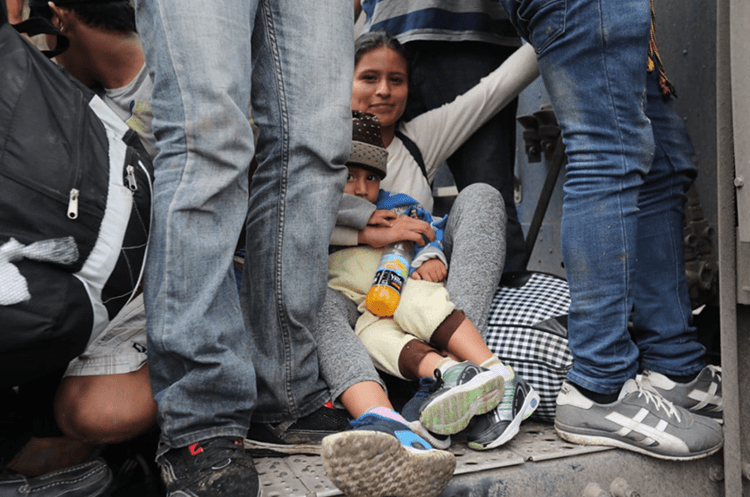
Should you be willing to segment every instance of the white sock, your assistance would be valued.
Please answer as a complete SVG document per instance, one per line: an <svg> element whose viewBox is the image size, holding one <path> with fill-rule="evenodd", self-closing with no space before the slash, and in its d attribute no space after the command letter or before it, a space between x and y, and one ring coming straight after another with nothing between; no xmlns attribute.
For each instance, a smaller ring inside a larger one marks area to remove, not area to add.
<svg viewBox="0 0 750 497"><path fill-rule="evenodd" d="M437 363L436 368L440 370L442 374L445 374L448 369L460 363L449 357L445 357Z"/></svg>
<svg viewBox="0 0 750 497"><path fill-rule="evenodd" d="M493 355L491 358L483 362L480 366L484 368L488 369L499 374L503 377L505 381L511 381L515 376L514 371L509 367L504 365L497 356Z"/></svg>

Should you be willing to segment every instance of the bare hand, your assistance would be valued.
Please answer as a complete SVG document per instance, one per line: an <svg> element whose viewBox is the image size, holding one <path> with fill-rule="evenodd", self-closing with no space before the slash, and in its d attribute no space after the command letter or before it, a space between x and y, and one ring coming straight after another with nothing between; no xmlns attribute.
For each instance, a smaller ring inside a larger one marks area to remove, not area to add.
<svg viewBox="0 0 750 497"><path fill-rule="evenodd" d="M431 226L427 222L407 216L399 215L392 223L391 227L369 226L359 232L358 240L360 244L365 244L374 248L382 248L393 243L403 241L407 241L415 243L420 246L435 239L435 234Z"/></svg>
<svg viewBox="0 0 750 497"><path fill-rule="evenodd" d="M388 228L393 226L394 222L398 217L396 213L390 210L375 210L371 216L368 222L368 226L375 226Z"/></svg>
<svg viewBox="0 0 750 497"><path fill-rule="evenodd" d="M440 259L434 258L423 263L412 273L411 277L416 280L421 280L438 283L444 281L447 276L447 268L443 262Z"/></svg>

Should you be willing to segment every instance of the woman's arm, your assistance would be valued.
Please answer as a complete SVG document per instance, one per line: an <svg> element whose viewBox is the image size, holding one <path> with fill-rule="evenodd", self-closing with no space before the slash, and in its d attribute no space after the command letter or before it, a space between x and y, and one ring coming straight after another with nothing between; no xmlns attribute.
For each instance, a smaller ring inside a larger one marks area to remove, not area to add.
<svg viewBox="0 0 750 497"><path fill-rule="evenodd" d="M358 240L360 244L364 244L376 248L381 248L396 242L403 241L409 241L421 246L434 240L436 235L429 223L408 216L400 215L393 222L392 227L372 226L368 226L359 232Z"/></svg>
<svg viewBox="0 0 750 497"><path fill-rule="evenodd" d="M391 227L397 216L394 212L387 210L376 210L375 205L364 199L348 194L343 194L339 207L336 223L331 235L330 244L340 246L355 246L361 243L358 239L360 230L364 229L369 226Z"/></svg>

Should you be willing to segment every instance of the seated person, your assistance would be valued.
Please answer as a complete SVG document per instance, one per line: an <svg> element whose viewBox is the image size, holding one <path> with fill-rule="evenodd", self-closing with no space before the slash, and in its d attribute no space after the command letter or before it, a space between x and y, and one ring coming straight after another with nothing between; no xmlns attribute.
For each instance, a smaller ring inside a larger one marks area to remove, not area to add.
<svg viewBox="0 0 750 497"><path fill-rule="evenodd" d="M26 476L34 476L74 465L91 457L100 445L127 441L156 426L156 404L153 400L146 363L145 311L141 294L121 310L102 334L91 341L84 352L70 363L54 395L54 416L58 429L45 430L43 438L34 436L8 461L7 469ZM61 0L57 4L40 0L30 0L31 16L41 16L51 21L70 41L69 48L56 60L83 83L97 90L106 103L134 130L149 153L155 153L149 105L151 86L135 26L134 9L128 0L96 3L80 3ZM12 19L21 20L20 3L10 0ZM48 37L48 44L54 43L54 37Z"/></svg>
<svg viewBox="0 0 750 497"><path fill-rule="evenodd" d="M480 126L501 109L538 75L534 51L528 46L522 47L476 86L452 102L423 114L408 122L401 120L408 99L409 66L399 43L382 31L374 31L358 37L354 53L354 79L352 91L352 109L372 113L379 118L383 143L387 148L388 174L382 185L385 189L405 193L416 199L430 213L433 205L430 183L442 162L448 157ZM502 195L487 184L477 183L464 188L455 199L445 227L444 251L451 268L444 284L454 304L463 311L483 337L486 333L489 310L504 268L506 215ZM402 215L394 220L385 220L372 203L347 194L341 203L336 227L332 236L332 244L353 246L364 244L374 247L384 247L401 239L420 243L430 225ZM496 447L510 440L518 431L519 424L529 413L528 384L507 368L503 401L491 412L474 418L466 433L469 447L480 450ZM356 305L347 299L337 299L325 303L329 310L322 327L343 326L338 335L346 336L346 317L357 312ZM336 330L327 330L335 336Z"/></svg>
<svg viewBox="0 0 750 497"><path fill-rule="evenodd" d="M355 331L364 344L379 369L400 378L414 380L435 375L443 380L445 388L438 390L419 407L421 423L431 432L443 435L455 434L465 428L474 415L486 413L495 408L503 396L503 376L513 377L513 373L500 362L487 347L475 326L450 300L443 283L447 275L446 260L438 244L430 244L429 248L420 250L412 277L404 285L400 303L392 319L376 316L366 309L365 300L383 250L367 246L339 249L329 255L329 287L342 293L356 303L361 314L356 323ZM345 192L377 204L377 208L409 205L425 219L431 220L430 216L414 199L402 194L394 195L379 189L381 179L385 177L388 154L382 142L379 122L375 116L355 112L354 124L355 136ZM527 397L528 405L524 418L531 414L538 403L538 396L532 389ZM388 223L388 216L381 216L380 220Z"/></svg>

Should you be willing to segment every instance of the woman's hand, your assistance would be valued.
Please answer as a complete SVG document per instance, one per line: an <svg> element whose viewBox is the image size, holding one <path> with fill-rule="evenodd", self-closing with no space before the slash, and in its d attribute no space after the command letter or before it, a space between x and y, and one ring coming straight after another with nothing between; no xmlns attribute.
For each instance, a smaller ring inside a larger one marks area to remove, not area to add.
<svg viewBox="0 0 750 497"><path fill-rule="evenodd" d="M367 224L369 226L373 226L384 227L388 228L393 226L394 222L398 217L398 214L390 210L375 210L371 216Z"/></svg>
<svg viewBox="0 0 750 497"><path fill-rule="evenodd" d="M423 263L412 273L411 277L416 280L421 280L438 283L444 281L447 276L447 269L444 263L440 259L434 258Z"/></svg>
<svg viewBox="0 0 750 497"><path fill-rule="evenodd" d="M393 243L404 241L409 241L421 246L435 239L435 234L431 226L427 222L407 216L399 215L392 221L390 227L374 226L368 226L359 232L358 240L360 244L364 244L374 248L382 248Z"/></svg>

